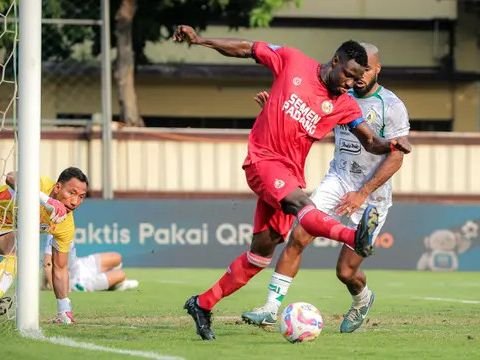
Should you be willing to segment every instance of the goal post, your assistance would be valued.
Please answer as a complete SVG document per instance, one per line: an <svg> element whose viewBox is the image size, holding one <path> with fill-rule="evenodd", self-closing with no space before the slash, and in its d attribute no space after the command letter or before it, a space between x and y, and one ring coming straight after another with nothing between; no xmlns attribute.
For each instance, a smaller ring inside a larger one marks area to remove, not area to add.
<svg viewBox="0 0 480 360"><path fill-rule="evenodd" d="M39 291L38 284L40 255L39 215L40 142L41 120L41 29L42 1L34 0L20 0L19 5L19 30L18 93L19 97L18 116L18 165L17 190L17 247L18 271L16 324L21 333L39 332Z"/></svg>

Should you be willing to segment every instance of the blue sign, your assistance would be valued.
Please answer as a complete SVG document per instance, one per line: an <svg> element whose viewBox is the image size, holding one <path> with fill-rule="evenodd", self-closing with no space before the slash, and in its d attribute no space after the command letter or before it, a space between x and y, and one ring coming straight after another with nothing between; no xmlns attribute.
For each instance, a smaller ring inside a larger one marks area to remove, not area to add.
<svg viewBox="0 0 480 360"><path fill-rule="evenodd" d="M82 256L96 252L115 251L122 254L125 266L183 267L226 267L235 256L248 249L252 234L252 223L255 200L234 199L190 200L89 200L76 210L75 219L77 228L75 241L78 255ZM397 202L390 210L387 221L376 242L376 254L365 261L365 268L436 270L480 270L480 205L451 205L404 203ZM308 268L331 268L335 266L341 244L327 239L317 238L305 252L301 266ZM282 246L278 246L276 257L280 253Z"/></svg>

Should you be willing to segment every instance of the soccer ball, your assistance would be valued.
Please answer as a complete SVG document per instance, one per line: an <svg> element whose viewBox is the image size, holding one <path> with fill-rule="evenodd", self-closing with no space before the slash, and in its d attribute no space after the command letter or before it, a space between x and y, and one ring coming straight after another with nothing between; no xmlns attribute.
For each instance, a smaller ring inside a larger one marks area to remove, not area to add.
<svg viewBox="0 0 480 360"><path fill-rule="evenodd" d="M293 343L311 341L318 337L322 330L323 326L323 319L318 309L314 306L308 303L302 302L297 302L288 305L282 313L280 320L280 332L289 342Z"/></svg>

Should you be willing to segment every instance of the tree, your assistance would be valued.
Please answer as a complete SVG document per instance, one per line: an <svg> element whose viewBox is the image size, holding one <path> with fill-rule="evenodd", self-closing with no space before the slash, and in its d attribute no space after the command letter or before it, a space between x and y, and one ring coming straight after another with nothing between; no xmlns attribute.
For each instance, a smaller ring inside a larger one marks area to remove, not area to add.
<svg viewBox="0 0 480 360"><path fill-rule="evenodd" d="M148 40L154 42L171 37L177 24L189 24L202 31L211 23L223 23L233 28L268 26L275 11L286 3L292 2L298 6L300 0L111 0L112 46L117 47L117 56L114 66L114 77L118 91L120 106L120 120L130 126L143 126L143 121L139 114L135 89L135 65L149 62L143 51ZM48 46L55 49L49 54L43 54L44 58L53 61L67 60L71 57L73 46L90 40L92 44L92 52L95 56L100 50L100 30L96 28L74 29L67 26L46 25L42 29L43 34L48 34ZM98 18L99 9L85 6L85 0L43 0L43 9L44 17L62 18Z"/></svg>
<svg viewBox="0 0 480 360"><path fill-rule="evenodd" d="M222 20L232 27L237 28L241 26L267 26L272 19L274 11L290 0L166 0L162 1L148 0L116 0L115 4L117 9L115 16L115 41L118 51L118 55L115 68L115 77L118 89L121 112L121 118L127 125L142 126L143 122L139 115L134 84L134 71L135 63L147 63L144 53L144 48L147 41L157 41L163 38L171 37L176 25L184 23L192 25L203 31L212 22Z"/></svg>

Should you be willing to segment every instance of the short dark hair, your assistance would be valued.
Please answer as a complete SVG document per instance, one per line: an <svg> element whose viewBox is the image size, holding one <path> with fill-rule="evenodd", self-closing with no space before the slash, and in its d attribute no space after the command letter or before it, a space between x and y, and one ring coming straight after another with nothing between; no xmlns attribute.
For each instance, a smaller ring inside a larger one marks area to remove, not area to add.
<svg viewBox="0 0 480 360"><path fill-rule="evenodd" d="M69 181L70 179L75 178L84 183L86 182L87 188L89 184L87 176L78 168L74 167L69 167L62 171L59 176L57 182L64 183Z"/></svg>
<svg viewBox="0 0 480 360"><path fill-rule="evenodd" d="M349 40L345 42L337 49L336 54L343 60L348 61L353 59L360 65L364 67L368 66L368 57L365 48L357 42L352 40Z"/></svg>

